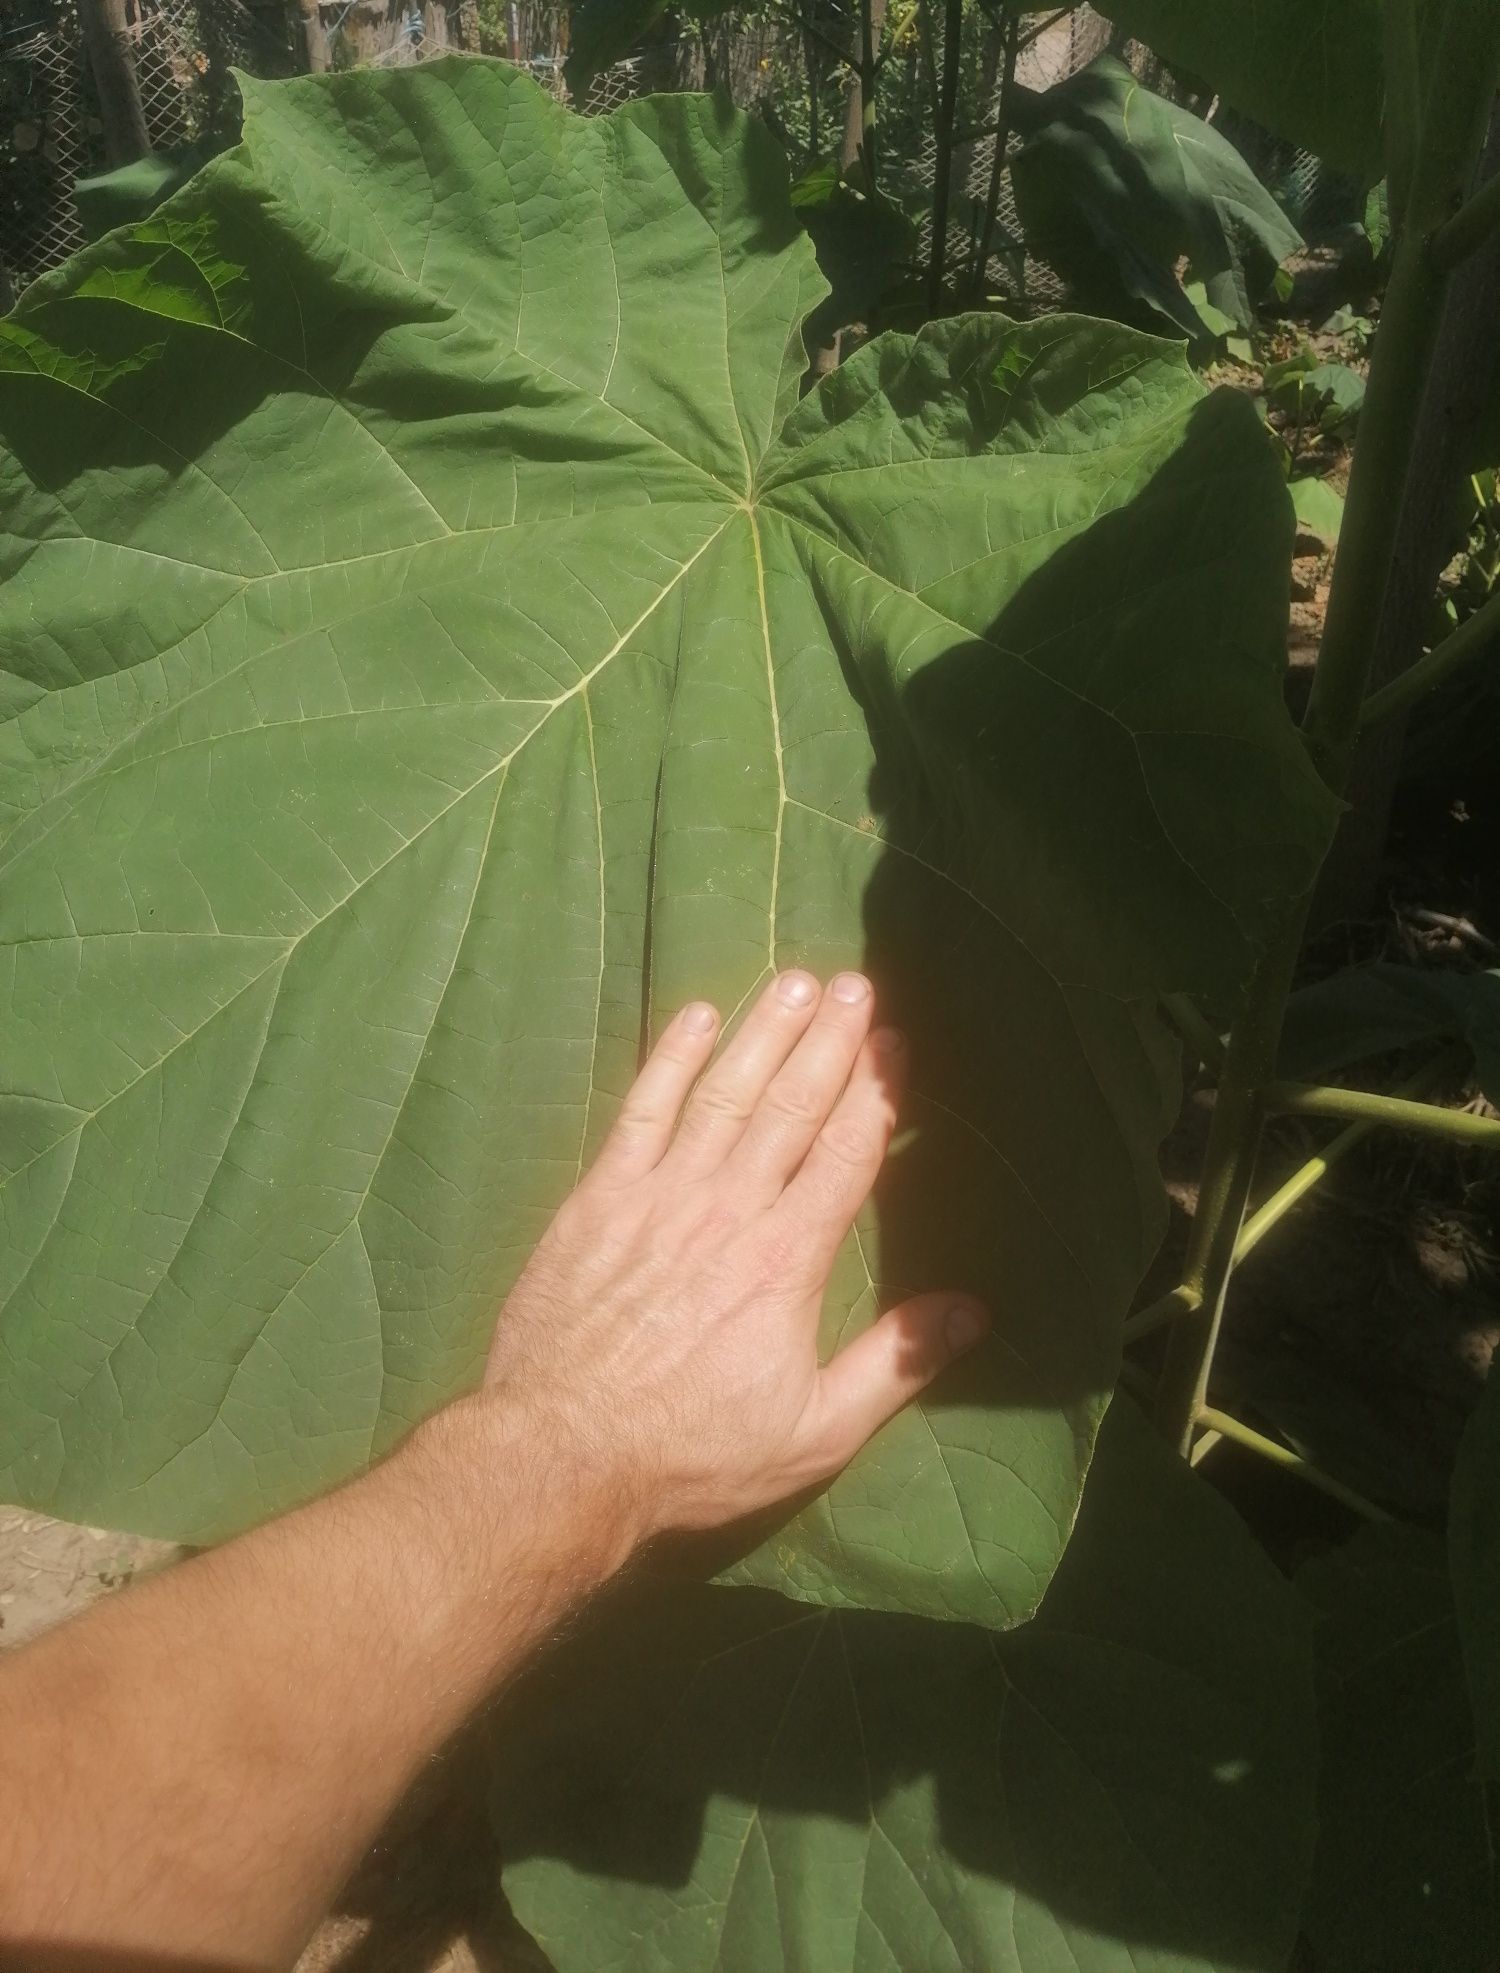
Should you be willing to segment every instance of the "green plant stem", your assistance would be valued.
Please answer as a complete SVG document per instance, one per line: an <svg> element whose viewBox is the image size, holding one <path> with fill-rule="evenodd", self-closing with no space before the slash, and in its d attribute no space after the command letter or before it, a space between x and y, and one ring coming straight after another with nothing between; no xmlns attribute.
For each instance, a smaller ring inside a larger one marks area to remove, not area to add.
<svg viewBox="0 0 1500 1973"><path fill-rule="evenodd" d="M1256 1246L1344 1157L1377 1128L1373 1118L1352 1123L1314 1157L1306 1162L1244 1222L1233 1253L1236 1268ZM1402 1084L1395 1093L1399 1097L1415 1099L1429 1092L1468 1056L1468 1050L1459 1048L1445 1051Z"/></svg>
<svg viewBox="0 0 1500 1973"><path fill-rule="evenodd" d="M1492 595L1479 609L1428 653L1365 701L1360 717L1361 732L1404 711L1433 688L1469 664L1500 648L1500 595Z"/></svg>
<svg viewBox="0 0 1500 1973"><path fill-rule="evenodd" d="M1391 1522L1394 1516L1290 1449L1254 1430L1229 1414L1210 1406L1202 1406L1198 1414L1199 1424L1290 1472L1364 1518L1377 1522Z"/></svg>
<svg viewBox="0 0 1500 1973"><path fill-rule="evenodd" d="M1500 1148L1500 1120L1397 1097L1338 1087L1273 1082L1263 1090L1266 1109L1286 1114L1345 1119L1392 1126L1466 1145Z"/></svg>
<svg viewBox="0 0 1500 1973"><path fill-rule="evenodd" d="M1161 1004L1169 1020L1183 1041L1193 1050L1202 1066L1215 1071L1221 1069L1227 1053L1223 1039L1212 1027L1188 996L1177 993L1162 994Z"/></svg>
<svg viewBox="0 0 1500 1973"><path fill-rule="evenodd" d="M861 0L860 9L859 76L861 92L861 128L860 157L866 193L873 193L876 187L877 139L876 97L877 81L875 40L871 0Z"/></svg>
<svg viewBox="0 0 1500 1973"><path fill-rule="evenodd" d="M1313 760L1332 788L1342 789L1352 755L1389 573L1395 551L1404 488L1447 285L1447 276L1433 270L1415 229L1408 229L1397 249L1381 321L1349 487L1320 652L1302 730Z"/></svg>
<svg viewBox="0 0 1500 1973"><path fill-rule="evenodd" d="M971 285L977 293L983 291L998 214L999 202L1007 160L1011 108L1020 43L1020 14L1014 14L1006 25L1002 70L991 166L981 226L975 249L971 273Z"/></svg>
<svg viewBox="0 0 1500 1973"><path fill-rule="evenodd" d="M1128 1345L1181 1317L1194 1313L1201 1304L1201 1296L1198 1290L1183 1284L1176 1287L1127 1319L1122 1330L1123 1341Z"/></svg>
<svg viewBox="0 0 1500 1973"><path fill-rule="evenodd" d="M1473 177L1500 71L1500 25L1488 0L1454 0L1440 22L1423 76L1429 103L1444 107L1441 118L1427 118L1422 151L1411 163L1408 199L1387 292L1353 464L1325 629L1302 730L1311 760L1336 794L1345 784L1354 750L1430 367L1448 286L1448 275L1432 263L1425 239ZM1228 1047L1202 1177L1184 1284L1201 1290L1201 1306L1172 1329L1157 1395L1157 1426L1186 1457L1203 1404L1253 1173L1262 1115L1261 1088L1274 1079L1277 1044L1310 903L1306 896L1289 904L1272 927Z"/></svg>
<svg viewBox="0 0 1500 1973"><path fill-rule="evenodd" d="M1430 253L1435 264L1442 269L1453 269L1480 250L1500 228L1500 173L1486 180L1453 217L1440 227L1430 242Z"/></svg>
<svg viewBox="0 0 1500 1973"><path fill-rule="evenodd" d="M1156 1420L1162 1433L1187 1457L1197 1414L1206 1397L1208 1378L1222 1322L1224 1300L1234 1263L1235 1248L1253 1180L1262 1116L1259 1088L1272 1078L1283 1012L1297 957L1308 901L1304 898L1291 907L1257 968L1249 989L1244 1012L1231 1035L1215 1103L1182 1285L1199 1296L1197 1307L1176 1323L1169 1342L1157 1393Z"/></svg>
<svg viewBox="0 0 1500 1973"><path fill-rule="evenodd" d="M941 309L946 271L948 222L951 194L955 122L961 54L963 0L945 0L941 84L937 126L927 298L929 311L935 315Z"/></svg>

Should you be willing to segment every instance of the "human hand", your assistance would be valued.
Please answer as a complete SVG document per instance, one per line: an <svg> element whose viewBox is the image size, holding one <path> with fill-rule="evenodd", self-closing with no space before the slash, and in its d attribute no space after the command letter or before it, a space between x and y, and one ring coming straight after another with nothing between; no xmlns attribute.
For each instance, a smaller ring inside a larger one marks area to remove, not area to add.
<svg viewBox="0 0 1500 1973"><path fill-rule="evenodd" d="M490 1355L485 1387L522 1429L578 1459L629 1524L628 1546L665 1530L717 1527L832 1479L875 1431L988 1327L972 1296L922 1294L888 1311L821 1369L816 1355L819 1311L837 1248L872 1189L892 1135L906 1066L905 1040L892 1028L870 1032L875 996L862 975L842 973L822 992L812 975L794 970L772 981L713 1067L708 1068L720 1021L711 1005L693 1002L675 1017L635 1083L593 1168L558 1213L505 1304Z"/></svg>

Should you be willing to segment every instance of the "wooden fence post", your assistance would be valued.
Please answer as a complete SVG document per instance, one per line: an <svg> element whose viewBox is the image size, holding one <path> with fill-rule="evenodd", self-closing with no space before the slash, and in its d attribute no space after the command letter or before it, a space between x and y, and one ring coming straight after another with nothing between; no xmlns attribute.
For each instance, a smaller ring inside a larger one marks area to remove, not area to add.
<svg viewBox="0 0 1500 1973"><path fill-rule="evenodd" d="M122 166L149 155L152 148L140 97L126 16L126 0L77 0L79 17L96 86L106 154L111 167Z"/></svg>
<svg viewBox="0 0 1500 1973"><path fill-rule="evenodd" d="M298 6L304 55L307 71L311 73L326 73L331 65L328 40L321 16L320 0L298 0Z"/></svg>

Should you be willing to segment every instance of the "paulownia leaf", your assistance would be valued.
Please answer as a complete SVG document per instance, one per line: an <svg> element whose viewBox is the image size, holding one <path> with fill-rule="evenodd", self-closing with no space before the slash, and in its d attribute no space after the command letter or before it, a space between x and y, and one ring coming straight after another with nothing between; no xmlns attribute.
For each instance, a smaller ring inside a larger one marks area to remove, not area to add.
<svg viewBox="0 0 1500 1973"><path fill-rule="evenodd" d="M1065 274L1081 299L1100 312L1129 312L1132 301L1194 340L1219 335L1223 318L1247 328L1281 261L1301 244L1300 236L1233 146L1202 119L1148 91L1116 57L1102 56L1080 72L1029 100L1016 118L1027 139L1012 168L1017 206L1029 246ZM1176 272L1185 256L1217 320L1196 309Z"/></svg>
<svg viewBox="0 0 1500 1973"><path fill-rule="evenodd" d="M1459 1039L1472 1048L1479 1085L1490 1100L1500 1102L1500 971L1467 972L1381 962L1343 970L1298 991L1289 1001L1280 1053L1281 1073L1300 1079L1314 1079L1371 1057L1428 1040Z"/></svg>
<svg viewBox="0 0 1500 1973"><path fill-rule="evenodd" d="M1295 1580L1317 1613L1320 1763L1319 1836L1306 1922L1315 1973L1490 1973L1496 1962L1496 1913L1475 1744L1442 1539L1426 1531L1394 1524L1365 1528L1343 1548L1303 1567Z"/></svg>
<svg viewBox="0 0 1500 1973"><path fill-rule="evenodd" d="M247 86L246 140L135 231L114 235L35 288L0 332L6 698L0 934L6 943L0 1494L74 1515L203 1540L349 1473L478 1372L506 1286L597 1145L651 1031L691 994L737 1009L777 965L866 963L914 1044L910 1134L838 1269L825 1316L830 1347L899 1288L973 1285L996 1304L996 1337L947 1391L901 1420L749 1566L799 1595L1008 1622L1032 1609L1068 1536L1128 1301L1163 1224L1152 1147L1175 1109L1175 1050L1149 1010L1157 989L1232 991L1274 899L1307 885L1331 812L1279 701L1290 514L1250 405L1201 392L1174 348L1103 324L960 319L870 345L799 405L800 323L824 292L769 136L706 98L670 97L584 121L501 64L450 61L411 70Z"/></svg>
<svg viewBox="0 0 1500 1973"><path fill-rule="evenodd" d="M1312 1845L1315 1768L1310 1647L1298 1603L1237 1520L1121 1400L1106 1421L1075 1537L1035 1621L1011 1635L872 1613L809 1612L775 1597L710 1588L640 1589L562 1649L516 1697L499 1733L493 1790L510 1901L561 1973L1007 1973L1175 1973L1284 1967L1293 1940Z"/></svg>
<svg viewBox="0 0 1500 1973"><path fill-rule="evenodd" d="M1491 1370L1480 1402L1465 1429L1454 1474L1449 1513L1449 1557L1455 1610L1477 1733L1479 1766L1493 1804L1500 1805L1500 1381Z"/></svg>
<svg viewBox="0 0 1500 1973"><path fill-rule="evenodd" d="M1379 176L1382 156L1385 0L1105 0L1099 10L1163 58L1190 71L1268 129L1371 183Z"/></svg>

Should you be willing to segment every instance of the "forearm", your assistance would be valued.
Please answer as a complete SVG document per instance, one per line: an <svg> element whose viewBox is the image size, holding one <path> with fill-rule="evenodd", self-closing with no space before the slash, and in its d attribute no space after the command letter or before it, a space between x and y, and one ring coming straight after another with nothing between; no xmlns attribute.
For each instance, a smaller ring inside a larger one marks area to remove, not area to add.
<svg viewBox="0 0 1500 1973"><path fill-rule="evenodd" d="M76 1947L80 1966L104 1949L228 1968L287 1965L420 1766L574 1603L622 1562L630 1541L615 1509L560 1483L492 1399L475 1399L444 1412L357 1484L122 1595L0 1666L0 1795L0 1943Z"/></svg>

